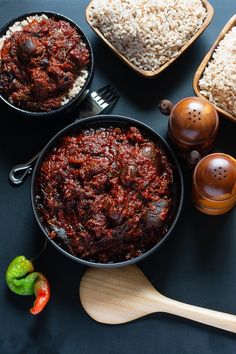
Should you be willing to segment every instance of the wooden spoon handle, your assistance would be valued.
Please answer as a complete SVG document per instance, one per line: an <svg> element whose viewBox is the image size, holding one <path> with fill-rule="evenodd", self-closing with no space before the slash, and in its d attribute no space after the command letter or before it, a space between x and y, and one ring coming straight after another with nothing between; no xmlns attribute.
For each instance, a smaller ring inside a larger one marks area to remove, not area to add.
<svg viewBox="0 0 236 354"><path fill-rule="evenodd" d="M231 332L236 333L236 316L229 314L221 312L211 310L191 305L183 303L164 297L162 297L162 303L161 310L159 306L159 311L161 311L189 319L195 321ZM158 298L158 303L160 300Z"/></svg>

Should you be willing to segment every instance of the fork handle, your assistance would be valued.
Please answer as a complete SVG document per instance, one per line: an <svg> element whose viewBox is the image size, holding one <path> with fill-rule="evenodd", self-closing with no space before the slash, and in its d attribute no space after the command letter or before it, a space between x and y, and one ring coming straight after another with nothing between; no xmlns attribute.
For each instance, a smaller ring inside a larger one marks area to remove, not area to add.
<svg viewBox="0 0 236 354"><path fill-rule="evenodd" d="M75 122L76 122L82 119L87 118L91 116L97 115L101 113L102 110L99 107L93 99L86 99L88 100L84 100L80 106L80 110L78 116L75 120ZM88 95L88 92L87 93Z"/></svg>

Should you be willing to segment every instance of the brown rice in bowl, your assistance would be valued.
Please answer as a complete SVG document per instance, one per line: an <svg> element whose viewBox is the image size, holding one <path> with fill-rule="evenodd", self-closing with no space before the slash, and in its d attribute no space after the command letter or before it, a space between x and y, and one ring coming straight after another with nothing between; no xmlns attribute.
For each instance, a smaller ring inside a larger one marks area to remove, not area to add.
<svg viewBox="0 0 236 354"><path fill-rule="evenodd" d="M88 8L87 17L89 23L94 29L99 31L104 37L115 49L119 53L123 56L140 71L149 72L155 72L165 64L178 56L181 50L193 37L201 28L207 16L206 8L201 0L112 0L108 1L104 0L93 0Z"/></svg>
<svg viewBox="0 0 236 354"><path fill-rule="evenodd" d="M199 81L199 86L200 94L206 98L217 107L221 108L224 111L236 118L236 26L233 26L225 35L223 39L219 43L214 52L203 73L202 77Z"/></svg>

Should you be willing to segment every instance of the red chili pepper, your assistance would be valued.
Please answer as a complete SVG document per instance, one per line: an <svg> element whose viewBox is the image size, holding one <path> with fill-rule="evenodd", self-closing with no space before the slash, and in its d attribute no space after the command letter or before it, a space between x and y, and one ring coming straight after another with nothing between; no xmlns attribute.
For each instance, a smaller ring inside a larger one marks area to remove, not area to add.
<svg viewBox="0 0 236 354"><path fill-rule="evenodd" d="M35 315L42 311L43 309L46 305L49 300L50 296L50 289L48 281L44 275L40 273L39 272L39 277L35 283L34 288L34 293L36 297L36 299L33 306L30 310L30 313L34 315Z"/></svg>

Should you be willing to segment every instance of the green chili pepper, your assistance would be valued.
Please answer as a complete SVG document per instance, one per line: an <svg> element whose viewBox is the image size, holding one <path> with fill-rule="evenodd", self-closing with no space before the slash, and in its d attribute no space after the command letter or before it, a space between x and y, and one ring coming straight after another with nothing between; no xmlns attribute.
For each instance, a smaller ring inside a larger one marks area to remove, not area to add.
<svg viewBox="0 0 236 354"><path fill-rule="evenodd" d="M6 272L6 281L8 286L10 290L17 294L22 295L31 295L35 294L36 298L33 308L29 311L33 314L37 314L44 308L50 297L50 291L49 284L45 276L38 272L34 272L34 267L31 261L27 260L24 256L17 256L10 264Z"/></svg>
<svg viewBox="0 0 236 354"><path fill-rule="evenodd" d="M22 295L33 295L34 293L34 283L38 276L37 273L32 273L34 269L34 267L32 263L23 256L18 256L11 262L7 270L6 275L6 280L7 284L11 291L12 291L17 294Z"/></svg>

